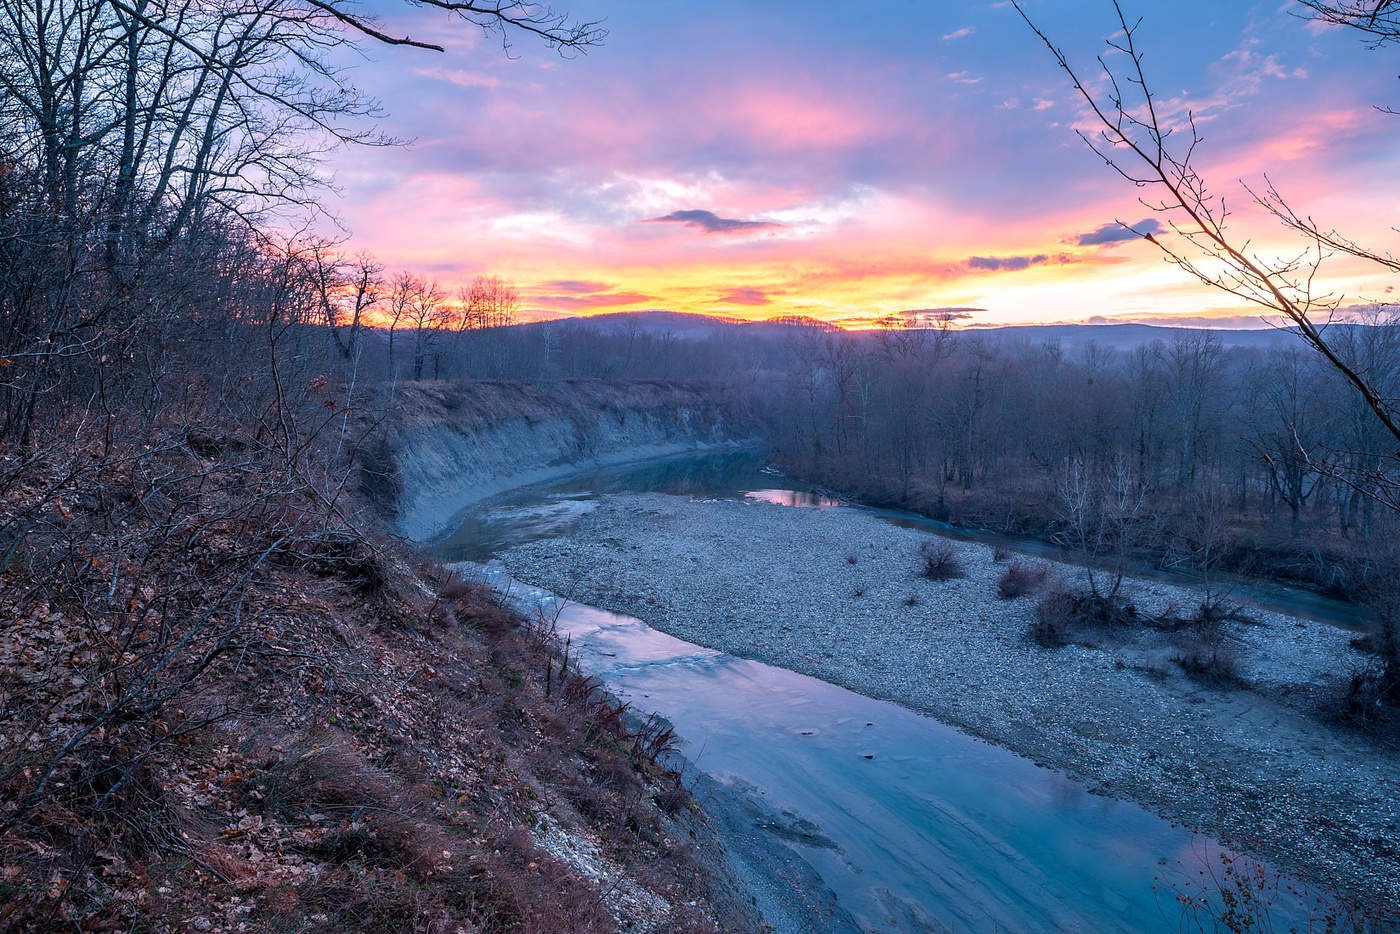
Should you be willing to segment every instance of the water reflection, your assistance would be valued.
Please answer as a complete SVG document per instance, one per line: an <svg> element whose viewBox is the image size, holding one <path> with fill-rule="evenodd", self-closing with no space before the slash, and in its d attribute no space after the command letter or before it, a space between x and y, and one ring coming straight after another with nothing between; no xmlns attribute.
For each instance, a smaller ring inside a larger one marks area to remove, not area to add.
<svg viewBox="0 0 1400 934"><path fill-rule="evenodd" d="M832 508L850 505L842 501L814 492L789 489L760 489L744 491L744 499L769 504L801 508Z"/></svg>
<svg viewBox="0 0 1400 934"><path fill-rule="evenodd" d="M788 847L813 867L864 931L1171 931L1187 929L1173 891L1154 884L1161 870L1193 880L1217 858L1214 844L1127 802L1092 794L1064 775L895 704L872 699L805 675L720 653L653 630L639 620L580 604L562 603L543 591L511 584L515 597L555 618L582 665L639 712L660 714L674 725L692 764L752 801L755 826L773 849ZM1301 921L1302 905L1285 898L1275 905L1274 923ZM499 588L508 579L498 565L485 571Z"/></svg>

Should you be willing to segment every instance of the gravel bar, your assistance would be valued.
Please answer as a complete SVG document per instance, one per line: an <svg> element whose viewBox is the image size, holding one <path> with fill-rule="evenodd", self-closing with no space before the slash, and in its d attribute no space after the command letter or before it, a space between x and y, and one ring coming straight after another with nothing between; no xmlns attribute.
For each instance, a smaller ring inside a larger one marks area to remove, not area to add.
<svg viewBox="0 0 1400 934"><path fill-rule="evenodd" d="M1175 665L1173 636L1154 630L1115 630L1062 648L1043 647L1029 636L1035 600L997 600L997 581L1005 567L986 545L953 542L967 576L939 583L916 574L918 547L933 537L852 509L802 509L759 503L644 494L605 497L572 536L522 544L501 555L512 576L581 602L637 617L660 630L698 644L812 675L873 697L898 702L1083 780L1094 791L1139 803L1180 824L1236 843L1306 877L1368 901L1400 906L1400 751L1363 733L1332 725L1325 714L1360 655L1349 646L1350 634L1326 624L1251 608L1248 621L1228 624L1242 683L1229 688L1195 679ZM1125 594L1145 613L1199 603L1200 590L1130 579ZM1081 580L1083 570L1049 562L1052 579Z"/></svg>

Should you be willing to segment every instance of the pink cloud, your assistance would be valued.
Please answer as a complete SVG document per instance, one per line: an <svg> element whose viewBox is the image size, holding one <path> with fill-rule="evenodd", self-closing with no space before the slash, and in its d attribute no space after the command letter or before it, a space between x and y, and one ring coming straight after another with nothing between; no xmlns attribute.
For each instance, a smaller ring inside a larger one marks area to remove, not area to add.
<svg viewBox="0 0 1400 934"><path fill-rule="evenodd" d="M873 140L882 134L882 128L869 109L837 101L832 96L798 92L774 86L757 86L730 90L707 97L702 106L716 122L721 132L736 130L746 138L785 149L844 146Z"/></svg>
<svg viewBox="0 0 1400 934"><path fill-rule="evenodd" d="M721 304L759 306L771 304L772 300L767 291L763 289L747 287L729 289L717 298L716 303Z"/></svg>
<svg viewBox="0 0 1400 934"><path fill-rule="evenodd" d="M414 70L414 74L424 77L466 88L498 89L504 87L505 83L495 76L457 69L421 68Z"/></svg>

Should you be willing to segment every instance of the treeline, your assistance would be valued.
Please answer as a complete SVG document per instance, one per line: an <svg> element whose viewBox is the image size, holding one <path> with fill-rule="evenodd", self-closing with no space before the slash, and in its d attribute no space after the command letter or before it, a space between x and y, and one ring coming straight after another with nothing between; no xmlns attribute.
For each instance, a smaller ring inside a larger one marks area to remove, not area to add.
<svg viewBox="0 0 1400 934"><path fill-rule="evenodd" d="M1132 495L1131 544L1137 557L1168 567L1201 571L1225 570L1294 579L1352 596L1394 563L1395 513L1385 505L1395 480L1389 435L1343 377L1314 351L1285 333L1261 346L1230 344L1208 330L1163 330L1161 338L1115 347L1088 339L1022 339L1012 330L992 333L892 326L872 332L846 332L805 323L674 327L664 317L626 316L595 321L560 322L461 335L442 371L472 378L674 379L708 384L751 412L786 469L870 502L907 507L952 521L1055 538L1082 521L1086 495L1102 510L1110 499ZM1329 328L1329 340L1345 358L1391 395L1400 395L1400 327L1378 312L1367 323Z"/></svg>
<svg viewBox="0 0 1400 934"><path fill-rule="evenodd" d="M342 140L369 139L350 124L374 111L370 102L339 82L326 54L346 42L329 12L308 6L42 2L8 6L0 32L0 410L0 437L28 445L57 425L72 421L112 442L120 431L140 438L162 420L200 412L263 423L298 397L323 365L295 329L315 312L314 273L304 248L277 231L313 207L320 179L316 153Z"/></svg>
<svg viewBox="0 0 1400 934"><path fill-rule="evenodd" d="M1389 436L1338 373L1303 345L1267 349L1227 346L1209 331L1188 331L1128 349L932 331L895 331L859 338L833 333L810 335L794 359L769 423L775 444L795 471L876 501L915 508L941 518L1052 537L1079 521L1075 510L1106 510L1110 501L1132 500L1133 550L1163 565L1205 571L1224 569L1295 578L1348 593L1394 563L1395 514L1381 504L1388 470ZM1334 345L1388 393L1400 395L1400 327L1379 318L1370 325L1340 328L1329 334Z"/></svg>
<svg viewBox="0 0 1400 934"><path fill-rule="evenodd" d="M293 0L229 5L43 0L6 7L0 23L0 438L29 446L72 419L107 438L144 436L163 420L214 416L288 437L287 413L325 411L326 393L339 393L338 410L357 403L350 388L386 378L424 378L441 369L438 339L449 332L509 325L519 300L512 285L483 275L451 295L411 273L388 274L374 258L351 252L314 231L333 227L321 203L327 181L320 158L334 146L393 142L364 127L379 114L374 101L346 82L336 63L371 24L340 4ZM501 4L495 12L463 11L459 18L490 31L525 26L553 45L588 44L599 34L556 17ZM388 338L369 347L363 336L373 324Z"/></svg>

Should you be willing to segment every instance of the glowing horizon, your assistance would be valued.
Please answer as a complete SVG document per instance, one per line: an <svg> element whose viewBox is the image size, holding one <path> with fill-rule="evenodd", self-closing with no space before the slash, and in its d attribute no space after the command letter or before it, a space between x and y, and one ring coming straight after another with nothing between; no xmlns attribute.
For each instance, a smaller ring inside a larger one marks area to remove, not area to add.
<svg viewBox="0 0 1400 934"><path fill-rule="evenodd" d="M446 55L374 48L356 80L378 91L391 115L385 129L416 140L410 147L353 151L336 159L342 215L356 246L454 289L480 274L500 274L521 289L521 319L657 310L758 320L795 314L858 328L890 313L956 307L975 325L1088 321L1205 321L1259 327L1258 311L1187 279L1152 246L1114 226L1154 219L1129 186L1099 163L1072 132L1085 118L1064 78L1004 2L947 10L883 12L812 8L778 0L758 12L734 0L695 9L679 3L595 3L567 3L571 13L608 19L609 42L583 57L565 62L521 39L508 57L480 35L448 34ZM1264 250L1289 248L1277 223L1246 207L1238 180L1259 184L1266 174L1300 208L1381 249L1393 238L1378 180L1395 177L1394 118L1375 109L1392 89L1384 53L1366 54L1353 35L1319 28L1265 3L1232 10L1198 0L1168 15L1142 4L1153 79L1170 107L1193 110L1207 138L1200 159L1206 177L1238 207L1237 224ZM1094 62L1112 10L1099 1L1053 5L1043 0L1030 9L1080 64ZM1326 284L1352 305L1386 300L1389 286L1365 269L1338 262ZM427 18L394 22L419 33L443 25Z"/></svg>

